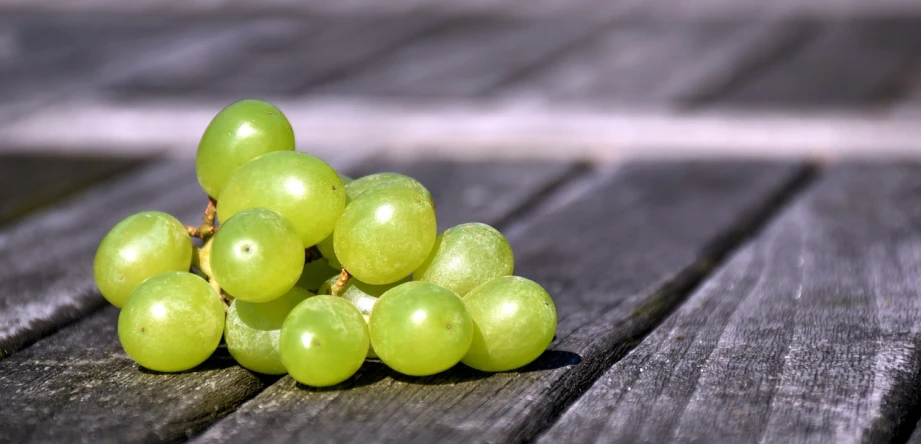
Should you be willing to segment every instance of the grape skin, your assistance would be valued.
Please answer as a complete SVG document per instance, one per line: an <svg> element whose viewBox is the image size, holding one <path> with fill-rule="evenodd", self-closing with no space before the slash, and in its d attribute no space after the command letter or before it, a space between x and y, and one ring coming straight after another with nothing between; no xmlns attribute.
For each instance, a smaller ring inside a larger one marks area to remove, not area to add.
<svg viewBox="0 0 921 444"><path fill-rule="evenodd" d="M519 368L537 359L547 348L554 337L557 325L557 316L555 306L548 293L538 284L522 277L507 276L498 278L474 289L463 298L465 304L475 326L472 343L469 350L462 360L464 364L481 371L498 372Z"/></svg>
<svg viewBox="0 0 921 444"><path fill-rule="evenodd" d="M491 226L480 223L467 223L450 228L437 237L435 244L426 260L413 274L414 280L431 282L449 289L463 296L477 286L490 281L498 277L511 275L514 270L514 258L511 246L502 234Z"/></svg>
<svg viewBox="0 0 921 444"><path fill-rule="evenodd" d="M204 362L216 349L222 336L224 324L224 308L217 294L206 281L196 275L186 272L170 271L147 279L130 296L119 314L118 325L118 335L125 352L140 365L152 370L164 372L174 372L188 370Z"/></svg>
<svg viewBox="0 0 921 444"><path fill-rule="evenodd" d="M417 191L424 196L429 203L434 207L435 205L432 196L428 189L415 179L402 174L391 172L382 172L361 177L352 181L346 185L346 191L350 199L353 199L376 186L383 184L395 183L407 186Z"/></svg>
<svg viewBox="0 0 921 444"><path fill-rule="evenodd" d="M369 321L371 312L379 297L388 290L396 286L411 280L409 276L396 282L382 285L373 285L362 282L355 278L350 278L340 291L338 296L352 303L359 311L367 322ZM331 294L331 287L340 279L338 274L329 278L320 288L318 294ZM378 356L374 353L373 348L369 346L367 358L377 358Z"/></svg>
<svg viewBox="0 0 921 444"><path fill-rule="evenodd" d="M225 183L238 168L258 156L275 151L293 151L295 147L294 133L289 121L279 109L268 103L257 100L241 100L230 105L219 112L208 125L199 144L196 157L196 171L199 182L205 192L214 199L218 197Z"/></svg>
<svg viewBox="0 0 921 444"><path fill-rule="evenodd" d="M361 366L365 358L369 342L368 328L362 316L352 304L340 298L332 296L315 296L304 301L293 309L282 325L279 344L282 362L288 372L296 381L309 386L322 387L338 384L352 376Z"/></svg>
<svg viewBox="0 0 921 444"><path fill-rule="evenodd" d="M334 241L335 231L316 245L326 263L332 268L339 269L343 268L341 263L336 256L334 246Z"/></svg>
<svg viewBox="0 0 921 444"><path fill-rule="evenodd" d="M437 230L434 209L420 193L402 184L392 183L377 186L363 193L352 201L337 223L333 242L336 256L344 268L363 282L378 285L394 282L408 275L422 263L430 252L435 240Z"/></svg>
<svg viewBox="0 0 921 444"><path fill-rule="evenodd" d="M237 299L232 302L227 314L224 335L228 350L235 360L243 367L253 371L265 374L278 375L287 373L282 363L279 350L279 336L284 320L293 308L304 300L315 295L311 292L295 286L289 292L275 300L264 303L252 303Z"/></svg>
<svg viewBox="0 0 921 444"><path fill-rule="evenodd" d="M266 154L249 162L238 169L225 184L218 200L217 214L223 221L243 210L253 208L265 208L275 211L291 222L306 247L313 246L331 234L346 205L346 192L339 176L330 166L318 158L305 153L284 151Z"/></svg>
<svg viewBox="0 0 921 444"><path fill-rule="evenodd" d="M473 323L461 298L451 291L430 283L416 281L402 284L389 290L379 298L370 316L371 343L375 352L386 365L403 374L414 376L425 376L441 372L457 364L469 349L473 336Z"/></svg>
<svg viewBox="0 0 921 444"><path fill-rule="evenodd" d="M122 307L132 292L145 280L152 276L168 271L188 271L192 260L193 246L184 226L172 216L163 212L149 211L132 215L116 224L105 236L98 247L93 264L95 281L102 295L111 303L117 307Z"/></svg>
<svg viewBox="0 0 921 444"><path fill-rule="evenodd" d="M420 183L414 179L404 175L396 173L376 173L353 180L341 175L340 176L343 180L347 197L346 202L346 206L359 195L370 189L383 184L397 184L407 186L417 191L424 196L434 209L434 203L428 190ZM343 268L341 263L336 255L334 245L334 239L335 231L316 245L323 256L330 266L339 269Z"/></svg>
<svg viewBox="0 0 921 444"><path fill-rule="evenodd" d="M302 272L305 258L305 252L299 236L288 221L276 213L262 208L242 210L223 224L213 238L210 261L213 275L222 289L232 296L250 302L260 303L274 300L289 291L297 282Z"/></svg>

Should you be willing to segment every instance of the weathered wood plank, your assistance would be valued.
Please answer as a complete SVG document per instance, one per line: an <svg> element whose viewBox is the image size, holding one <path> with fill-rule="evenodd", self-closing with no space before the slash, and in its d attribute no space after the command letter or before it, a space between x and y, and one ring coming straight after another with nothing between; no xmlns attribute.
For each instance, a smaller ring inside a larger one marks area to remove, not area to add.
<svg viewBox="0 0 921 444"><path fill-rule="evenodd" d="M209 55L205 61L188 59L158 66L113 85L108 89L126 97L141 97L190 94L200 96L239 97L286 97L300 92L311 85L328 81L383 56L443 22L444 18L428 15L393 18L365 15L341 17L328 17L300 16L237 20L251 28L249 35L240 32L246 39L239 40L238 44ZM229 29L237 22L229 21L225 26Z"/></svg>
<svg viewBox="0 0 921 444"><path fill-rule="evenodd" d="M326 84L314 91L318 93L413 97L470 97L484 94L559 52L577 44L597 30L599 26L582 23L546 21L534 22L522 22L476 17L458 19L448 23L437 31L353 72L343 74L341 78Z"/></svg>
<svg viewBox="0 0 921 444"><path fill-rule="evenodd" d="M241 69L228 71L229 76L204 85L203 91L216 94L255 94L283 96L302 93L315 85L331 81L357 70L420 38L446 21L443 17L429 15L397 17L360 16L340 19L326 19L312 25L313 33L311 37L289 41L285 47L278 47L271 51L250 51L237 64Z"/></svg>
<svg viewBox="0 0 921 444"><path fill-rule="evenodd" d="M0 347L1 355L9 355L64 325L92 312L104 303L96 288L92 274L92 263L96 248L105 233L121 219L135 212L150 209L167 211L189 224L199 218L206 198L197 183L193 165L189 161L182 164L163 162L92 189L56 207L27 217L0 232Z"/></svg>
<svg viewBox="0 0 921 444"><path fill-rule="evenodd" d="M0 29L5 28L1 50L8 54L0 64L0 82L6 86L0 93L0 121L21 119L24 115L75 96L84 97L105 93L117 92L120 85L133 82L143 84L145 79L155 82L157 76L173 81L178 85L204 72L211 72L213 66L231 55L247 41L275 33L276 22L269 20L252 20L174 17L159 15L127 18L108 14L52 16L45 14L19 15L14 13L0 18ZM156 73L152 80L149 73Z"/></svg>
<svg viewBox="0 0 921 444"><path fill-rule="evenodd" d="M54 157L55 156L14 155L0 155L0 226L14 219L74 192L119 173L125 173L138 165L141 159L122 158Z"/></svg>
<svg viewBox="0 0 921 444"><path fill-rule="evenodd" d="M27 349L0 362L0 390L4 395L4 411L17 413L0 415L0 425L4 431L0 436L0 443L43 442L150 442L177 441L193 434L255 394L270 378L263 380L236 364L223 347L202 365L188 372L165 374L140 369L122 350L117 338L118 308L110 306Z"/></svg>
<svg viewBox="0 0 921 444"><path fill-rule="evenodd" d="M805 30L804 24L791 22L745 22L726 20L713 22L637 21L618 21L608 27L607 31L587 44L568 52L555 62L510 86L504 93L512 97L548 102L567 101L577 103L626 103L644 106L669 105L690 101L713 90L717 90L783 48L796 43Z"/></svg>
<svg viewBox="0 0 921 444"><path fill-rule="evenodd" d="M712 96L715 106L790 106L815 108L863 105L888 100L896 87L900 87L907 69L921 58L921 29L913 19L882 19L840 23L829 25L810 42L791 54L785 60L766 66L746 81L739 82L722 94Z"/></svg>
<svg viewBox="0 0 921 444"><path fill-rule="evenodd" d="M24 350L0 361L0 393L5 393L5 407L22 413L15 415L0 415L0 442L127 442L177 440L196 432L258 392L272 378L260 379L236 365L221 351L204 367L180 374L162 375L141 370L121 350L116 333L118 310L107 306L87 319L70 326ZM111 225L104 222L99 230L65 222L65 214L53 213L50 222L30 227L57 239L65 251L40 264L31 256L12 277L0 276L0 285L13 287L0 294L26 314L40 310L43 305L64 305L67 298L78 300L74 305L97 306L103 302L94 288L89 264L101 233ZM573 167L563 164L500 165L470 165L430 163L404 169L411 174L424 171L435 177L455 177L482 183L505 210L493 213L495 206L483 205L481 197L471 201L462 194L473 183L428 182L435 196L463 209L454 214L492 222L526 205L531 198L567 177ZM83 212L92 212L101 220L131 212L130 205L167 209L194 217L201 209L193 195L200 193L190 168L170 164L134 177L136 184L116 183L106 187L128 189L106 199L113 207L98 206L92 209L85 199L70 219L78 219ZM37 233L23 229L18 235L35 240ZM363 169L394 169L377 162ZM36 278L47 272L51 285ZM2 322L6 323L7 310L0 310ZM76 239L62 242L58 234ZM458 173L457 169L478 170L471 173ZM510 174L521 176L517 181L507 179ZM527 193L517 189L522 183ZM30 239L17 241L28 245ZM175 172L166 174L170 166Z"/></svg>
<svg viewBox="0 0 921 444"><path fill-rule="evenodd" d="M306 440L337 442L502 442L527 440L545 427L551 419L682 300L686 290L704 274L705 269L770 210L802 177L804 170L794 165L750 164L642 163L627 165L584 192L564 206L511 232L510 239L516 251L516 272L540 281L555 297L560 321L556 340L540 359L521 371L487 375L459 366L443 374L424 378L407 378L388 370L380 363L368 362L353 379L333 389L315 390L297 385L290 377L282 379L203 434L194 442L288 442Z"/></svg>
<svg viewBox="0 0 921 444"><path fill-rule="evenodd" d="M921 165L852 165L836 167L719 270L681 308L625 358L613 366L552 427L540 442L890 442L916 420L921 394L918 383L921 378L921 295L915 270L921 268L921 235L916 228L921 222Z"/></svg>

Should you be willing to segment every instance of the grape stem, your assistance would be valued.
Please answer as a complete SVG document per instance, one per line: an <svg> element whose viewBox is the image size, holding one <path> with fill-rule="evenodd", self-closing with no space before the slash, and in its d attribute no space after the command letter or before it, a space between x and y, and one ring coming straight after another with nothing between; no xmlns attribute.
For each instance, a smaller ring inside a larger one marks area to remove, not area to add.
<svg viewBox="0 0 921 444"><path fill-rule="evenodd" d="M210 197L202 218L202 223L199 227L189 226L186 227L187 233L192 237L198 237L205 241L206 241L212 236L213 236L217 229L214 224L216 215L216 200Z"/></svg>
<svg viewBox="0 0 921 444"><path fill-rule="evenodd" d="M347 283L351 275L344 267L340 274L338 279L335 284L331 286L331 294L334 296L338 296L340 292Z"/></svg>

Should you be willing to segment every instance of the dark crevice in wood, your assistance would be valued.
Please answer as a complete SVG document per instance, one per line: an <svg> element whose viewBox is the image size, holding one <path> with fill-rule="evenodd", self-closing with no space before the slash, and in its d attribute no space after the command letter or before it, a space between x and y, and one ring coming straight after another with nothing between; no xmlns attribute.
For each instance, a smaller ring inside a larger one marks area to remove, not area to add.
<svg viewBox="0 0 921 444"><path fill-rule="evenodd" d="M326 84L354 74L361 72L367 68L372 66L392 53L418 40L437 33L442 32L446 28L457 25L462 19L457 17L447 18L436 20L427 26L424 26L419 30L393 42L388 45L375 55L370 57L366 57L361 60L345 64L323 75L314 78L299 88L297 92L300 94L308 93L311 89L317 88Z"/></svg>
<svg viewBox="0 0 921 444"><path fill-rule="evenodd" d="M76 323L92 316L111 304L101 298L91 298L81 306L72 307L70 316L56 316L52 318L33 321L30 325L29 335L19 335L13 338L9 338L0 350L0 361L31 346L42 339L49 337Z"/></svg>
<svg viewBox="0 0 921 444"><path fill-rule="evenodd" d="M698 261L680 272L654 292L655 296L634 310L632 317L645 319L643 329L638 331L632 340L617 347L604 358L588 364L592 368L584 370L583 377L579 379L577 389L554 405L552 410L537 420L529 421L519 426L513 436L539 438L557 422L568 407L578 400L606 371L637 347L653 331L684 303L687 299L732 253L757 234L792 201L803 193L816 180L820 168L816 162L805 165L787 184L778 190L753 211L745 215L729 230L706 245Z"/></svg>
<svg viewBox="0 0 921 444"><path fill-rule="evenodd" d="M888 418L881 418L871 426L864 437L866 442L875 441L879 442L887 436L893 436L889 442L896 444L909 443L913 434L917 434L918 423L921 418L921 338L915 338L914 352L911 356L911 368L917 369L913 375L905 375L900 381L894 386L899 387L899 393L889 392L883 397L882 404L890 406L892 411L904 412L893 432L886 423ZM917 437L911 442L918 441Z"/></svg>
<svg viewBox="0 0 921 444"><path fill-rule="evenodd" d="M771 49L763 52L760 57L756 57L740 65L735 73L725 82L707 89L702 90L682 100L676 104L679 109L689 110L715 102L728 95L767 68L790 58L800 51L806 48L820 33L821 29L818 24L804 21L790 23L796 30L784 34L775 41Z"/></svg>

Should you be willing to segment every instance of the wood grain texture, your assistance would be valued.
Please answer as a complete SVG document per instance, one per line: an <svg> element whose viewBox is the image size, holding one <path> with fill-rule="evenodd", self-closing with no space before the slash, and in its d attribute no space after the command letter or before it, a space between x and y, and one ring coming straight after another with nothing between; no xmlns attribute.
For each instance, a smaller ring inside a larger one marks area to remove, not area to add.
<svg viewBox="0 0 921 444"><path fill-rule="evenodd" d="M188 57L176 57L175 63L163 64L114 84L108 90L129 98L147 98L165 95L187 95L230 98L253 97L288 97L300 93L314 84L323 83L360 68L365 64L382 57L442 23L445 19L437 16L425 15L394 18L369 15L346 17L317 17L306 16L235 18L222 20L224 27L213 30L212 35L237 28L239 38L204 57L193 53ZM163 34L170 35L167 27ZM199 37L203 41L209 34Z"/></svg>
<svg viewBox="0 0 921 444"><path fill-rule="evenodd" d="M712 97L715 106L803 107L814 108L855 106L888 100L895 89L901 87L908 68L913 66L921 57L921 29L913 19L883 19L829 24L809 42L791 52L785 59L777 61L752 74L746 81L741 81L723 95Z"/></svg>
<svg viewBox="0 0 921 444"><path fill-rule="evenodd" d="M272 31L274 23L255 20L188 19L155 15L127 19L105 14L53 16L45 15L19 15L14 13L0 18L0 52L5 52L7 57L0 57L0 81L6 86L0 94L4 106L0 106L0 120L21 118L25 114L75 96L84 97L113 89L126 82L139 85L151 80L151 72L180 85L210 70L213 65L231 55L247 41Z"/></svg>
<svg viewBox="0 0 921 444"><path fill-rule="evenodd" d="M92 273L92 263L98 244L111 227L128 215L145 210L159 210L169 212L186 223L194 223L200 214L207 199L195 179L194 165L163 162L91 189L56 207L31 215L0 231L0 349L5 357L64 325L86 315L101 306L105 302L97 292Z"/></svg>
<svg viewBox="0 0 921 444"><path fill-rule="evenodd" d="M6 224L14 219L100 181L120 173L126 173L139 165L141 159L123 158L105 158L37 156L22 154L16 155L9 154L0 156L0 225Z"/></svg>
<svg viewBox="0 0 921 444"><path fill-rule="evenodd" d="M313 91L317 93L378 96L421 97L470 97L489 93L494 89L582 41L598 29L599 25L587 25L581 22L559 22L553 21L523 22L480 17L462 17L447 23L436 31L358 70L349 73Z"/></svg>
<svg viewBox="0 0 921 444"><path fill-rule="evenodd" d="M236 365L222 349L203 366L180 374L165 375L140 369L120 348L116 333L118 310L107 306L87 318L65 328L0 362L0 390L7 398L5 407L21 412L16 415L0 415L0 442L126 442L175 441L197 432L261 390L263 385L278 378L259 378ZM10 309L0 310L2 326L12 321L12 315L34 319L32 324L19 327L18 334L38 336L46 331L36 331L35 323L61 324L60 315L48 315L53 308L76 316L104 304L93 283L91 269L92 255L102 233L112 224L106 222L134 211L132 205L169 210L194 220L202 209L194 196L201 193L190 165L166 163L131 177L132 183L113 182L70 207L34 217L34 223L0 237L0 241L34 244L43 232L66 250L49 258L27 257L12 276L0 275L0 284L10 289L1 293ZM405 167L406 173L423 172L433 177L462 178L475 183L440 181L428 183L436 199L440 198L459 208L456 214L491 223L525 206L532 198L568 177L573 166L562 164L509 165L505 164L474 165L430 163ZM479 197L472 200L462 195L465 189L482 185L491 191L491 199L501 203L501 209ZM362 170L400 169L377 160ZM92 214L100 224L99 232L85 226L91 222L83 214ZM477 170L461 173L455 170Z"/></svg>
<svg viewBox="0 0 921 444"><path fill-rule="evenodd" d="M546 442L785 442L892 442L918 419L921 372L921 288L918 284L921 211L921 165L851 165L835 167L805 195L789 207L757 237L732 256L690 299L629 355L609 369L539 441Z"/></svg>
<svg viewBox="0 0 921 444"><path fill-rule="evenodd" d="M220 349L204 364L188 372L167 374L140 369L123 351L117 339L118 308L109 306L27 349L0 362L0 393L4 394L4 411L17 413L0 415L0 443L81 442L110 442L114 443L178 441L198 431L256 393L266 382L236 364L225 349Z"/></svg>
<svg viewBox="0 0 921 444"><path fill-rule="evenodd" d="M801 24L786 22L744 22L727 20L710 22L638 21L614 21L603 34L582 46L569 51L553 63L511 85L504 93L512 97L549 102L563 101L577 103L625 103L647 106L672 105L691 100L719 89L797 38L803 31Z"/></svg>
<svg viewBox="0 0 921 444"><path fill-rule="evenodd" d="M711 262L733 243L802 176L803 170L793 165L749 164L639 164L625 166L576 198L565 196L571 202L514 231L510 239L516 252L516 273L539 281L555 297L559 318L557 339L540 359L520 371L488 375L460 366L442 374L423 378L402 377L376 362L368 362L355 377L335 388L319 390L302 387L286 376L199 437L195 442L290 442L308 440L319 442L505 442L526 440L547 426L548 422L682 300L686 289L699 279Z"/></svg>

